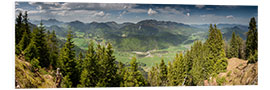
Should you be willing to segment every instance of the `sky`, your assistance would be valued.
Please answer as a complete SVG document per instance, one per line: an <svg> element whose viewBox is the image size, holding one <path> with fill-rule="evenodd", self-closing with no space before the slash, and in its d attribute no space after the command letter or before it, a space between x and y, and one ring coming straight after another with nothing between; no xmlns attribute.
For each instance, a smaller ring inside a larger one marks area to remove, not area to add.
<svg viewBox="0 0 270 90"><path fill-rule="evenodd" d="M135 23L147 19L155 19L161 21L171 21L188 24L217 24L221 23L232 24L237 24L248 25L250 18L253 17L258 18L258 6L235 6L229 5L231 6L219 5L200 5L166 4L145 4L123 3L82 3L60 2L15 2L15 12L16 16L20 11L27 11L29 16L30 20L36 20L40 21L41 20L54 19L65 22L68 22L77 20L85 23L98 22L103 22L114 21L118 23L131 22Z"/></svg>

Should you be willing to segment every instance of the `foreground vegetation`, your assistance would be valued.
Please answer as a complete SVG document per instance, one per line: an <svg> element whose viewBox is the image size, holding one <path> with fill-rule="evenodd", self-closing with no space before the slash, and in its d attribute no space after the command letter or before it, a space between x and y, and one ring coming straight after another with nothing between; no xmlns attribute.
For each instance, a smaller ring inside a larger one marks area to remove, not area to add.
<svg viewBox="0 0 270 90"><path fill-rule="evenodd" d="M69 88L70 87L128 87L151 86L181 86L186 85L190 86L197 85L205 85L214 78L217 78L217 82L220 83L224 82L225 78L218 79L217 76L222 73L226 72L228 64L228 58L234 57L244 59L248 59L248 63L256 63L258 55L257 46L258 42L257 29L255 18L251 19L246 41L242 40L240 36L235 36L234 32L228 45L224 40L221 31L215 26L210 25L208 38L204 43L201 41L195 41L189 50L182 52L177 52L172 62L165 62L165 58L161 59L161 63L153 66L147 75L143 69L141 69L140 64L135 57L129 58L130 62L126 63L119 62L115 56L112 44L106 42L106 44L99 44L92 41L88 45L87 51L78 53L76 55L74 40L74 35L70 30L66 36L65 42L60 48L59 40L56 36L55 32L47 32L42 23L37 27L36 27L31 30L28 24L27 11L23 16L20 12L16 19L16 56L24 57L23 61L31 66L31 69L25 71L25 64L18 63L16 59L16 82L20 82L21 87L28 88L32 88L43 87L43 84L50 85L55 85L53 84L46 84L47 81L40 77L29 78L30 75L26 75L26 80L22 79L25 72L32 75L40 72L48 72L53 71L58 67L63 76L60 86ZM51 88L55 86L47 86Z"/></svg>

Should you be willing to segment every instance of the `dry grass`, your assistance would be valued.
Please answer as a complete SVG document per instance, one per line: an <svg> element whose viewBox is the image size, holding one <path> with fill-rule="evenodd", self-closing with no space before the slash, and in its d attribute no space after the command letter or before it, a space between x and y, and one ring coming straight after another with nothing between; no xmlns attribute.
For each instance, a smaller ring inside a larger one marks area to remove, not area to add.
<svg viewBox="0 0 270 90"><path fill-rule="evenodd" d="M252 64L248 64L247 62L249 61L245 60L244 60L236 58L232 58L228 60L227 72L223 73L220 73L218 76L218 78L225 77L226 79L226 83L223 85L258 85L258 63Z"/></svg>
<svg viewBox="0 0 270 90"><path fill-rule="evenodd" d="M38 72L32 72L32 68L30 63L20 58L20 59L17 57L15 57L15 81L17 82L17 86L14 87L19 88L56 88L55 85L54 81L54 77L52 77L51 73L46 74ZM44 70L43 68L42 70Z"/></svg>

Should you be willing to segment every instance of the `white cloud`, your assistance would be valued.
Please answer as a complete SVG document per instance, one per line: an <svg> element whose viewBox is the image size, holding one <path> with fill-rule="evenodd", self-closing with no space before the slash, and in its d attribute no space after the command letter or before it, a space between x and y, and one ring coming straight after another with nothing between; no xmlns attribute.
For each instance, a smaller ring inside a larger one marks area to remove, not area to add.
<svg viewBox="0 0 270 90"><path fill-rule="evenodd" d="M186 15L184 13L186 10L182 8L178 8L180 9L178 10L174 8L168 7L164 7L166 8L161 8L155 9L159 12L165 14L173 14L182 15Z"/></svg>
<svg viewBox="0 0 270 90"><path fill-rule="evenodd" d="M37 9L42 10L52 10L62 8L60 7L63 5L58 2L28 2L30 5L35 6L36 6Z"/></svg>
<svg viewBox="0 0 270 90"><path fill-rule="evenodd" d="M18 12L19 11L23 12L24 10L21 8L16 8L15 11Z"/></svg>
<svg viewBox="0 0 270 90"><path fill-rule="evenodd" d="M206 6L203 5L196 5L194 6L200 9L201 9Z"/></svg>
<svg viewBox="0 0 270 90"><path fill-rule="evenodd" d="M20 4L21 3L15 2L15 6L19 6Z"/></svg>
<svg viewBox="0 0 270 90"><path fill-rule="evenodd" d="M229 15L225 17L228 19L233 19L235 17L233 15Z"/></svg>
<svg viewBox="0 0 270 90"><path fill-rule="evenodd" d="M217 15L211 14L203 14L205 15L200 15L201 18L208 18L216 16Z"/></svg>
<svg viewBox="0 0 270 90"><path fill-rule="evenodd" d="M156 11L151 8L150 7L147 13L148 15L152 15L157 13L157 11Z"/></svg>
<svg viewBox="0 0 270 90"><path fill-rule="evenodd" d="M190 16L190 13L187 13L186 16Z"/></svg>
<svg viewBox="0 0 270 90"><path fill-rule="evenodd" d="M101 17L105 15L106 14L102 11L95 13L94 16L101 16Z"/></svg>
<svg viewBox="0 0 270 90"><path fill-rule="evenodd" d="M27 11L28 14L36 14L45 13L47 11L43 10L33 10L35 11L31 10L33 11Z"/></svg>
<svg viewBox="0 0 270 90"><path fill-rule="evenodd" d="M62 8L72 10L79 10L77 9L84 10L122 10L131 8L137 6L134 4L118 4L102 3L64 3L62 6Z"/></svg>

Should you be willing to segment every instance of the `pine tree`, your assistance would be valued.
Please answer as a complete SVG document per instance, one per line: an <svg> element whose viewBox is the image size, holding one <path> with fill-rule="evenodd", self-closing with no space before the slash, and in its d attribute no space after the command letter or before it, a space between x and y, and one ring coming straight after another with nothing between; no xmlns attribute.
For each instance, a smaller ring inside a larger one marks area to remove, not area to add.
<svg viewBox="0 0 270 90"><path fill-rule="evenodd" d="M47 43L49 51L50 52L49 55L50 59L49 57L50 62L51 60L50 64L55 70L56 68L56 67L58 56L59 51L58 46L59 48L58 42L55 31L53 29L53 31L51 34L48 30L47 37L47 39L48 43L47 41L48 45Z"/></svg>
<svg viewBox="0 0 270 90"><path fill-rule="evenodd" d="M156 82L152 85L155 86L160 86L161 79L159 77L160 73L159 70L159 66L160 65L156 64L153 71L154 75L153 73L154 77L153 80Z"/></svg>
<svg viewBox="0 0 270 90"><path fill-rule="evenodd" d="M74 82L76 81L76 75L75 71L76 66L75 57L75 51L74 49L75 45L74 45L72 40L73 36L71 31L69 31L67 35L67 39L65 44L64 45L61 50L60 53L58 60L58 67L60 67L63 73L64 79L62 80L65 80L65 85L64 83L63 87L76 87L78 82Z"/></svg>
<svg viewBox="0 0 270 90"><path fill-rule="evenodd" d="M130 63L130 66L128 72L127 71L126 76L124 80L125 80L124 86L127 87L133 87L146 86L147 84L147 82L144 78L141 73L138 69L138 65L136 61L136 59L137 58L133 57Z"/></svg>
<svg viewBox="0 0 270 90"><path fill-rule="evenodd" d="M195 41L193 46L192 47L190 51L192 52L193 56L192 69L190 71L191 81L189 81L190 84L188 85L202 85L202 81L205 79L204 76L205 73L203 71L205 67L204 68L205 59L203 45L201 41Z"/></svg>
<svg viewBox="0 0 270 90"><path fill-rule="evenodd" d="M16 18L15 31L15 41L16 45L19 43L22 37L23 31L22 26L23 28L22 16L22 12L19 12L18 16Z"/></svg>
<svg viewBox="0 0 270 90"><path fill-rule="evenodd" d="M119 83L120 88L121 87L124 87L124 81L125 73L127 73L126 70L127 70L123 63L121 62L119 62L118 69L118 73L117 71L118 77L118 79L117 79Z"/></svg>
<svg viewBox="0 0 270 90"><path fill-rule="evenodd" d="M239 43L238 39L235 34L235 32L233 32L232 35L232 37L230 41L229 55L229 58L235 57L238 58L239 54Z"/></svg>
<svg viewBox="0 0 270 90"><path fill-rule="evenodd" d="M168 71L167 78L168 82L167 80L167 86L173 86L174 85L173 82L174 78L173 77L173 67L170 61L168 63L168 69L167 67Z"/></svg>
<svg viewBox="0 0 270 90"><path fill-rule="evenodd" d="M75 77L74 75L74 80L77 86L79 86L81 76L83 69L84 71L83 64L83 55L81 51L80 51L78 56L77 57L75 63L76 61L76 64L75 69L76 69L74 73L76 73Z"/></svg>
<svg viewBox="0 0 270 90"><path fill-rule="evenodd" d="M79 87L95 87L97 85L99 78L99 72L98 67L99 65L97 59L96 51L94 49L94 44L95 43L91 42L88 47L88 50L83 63L83 70L81 74Z"/></svg>
<svg viewBox="0 0 270 90"><path fill-rule="evenodd" d="M151 86L154 86L155 81L154 80L154 69L156 69L152 66L151 70L148 72L148 81Z"/></svg>
<svg viewBox="0 0 270 90"><path fill-rule="evenodd" d="M166 86L167 82L167 72L168 74L167 70L167 66L165 64L163 59L162 58L159 68L159 79L162 81L158 84L161 86Z"/></svg>
<svg viewBox="0 0 270 90"><path fill-rule="evenodd" d="M148 81L151 86L160 86L161 79L159 77L160 72L159 71L159 67L157 64L156 66L152 66L152 67L148 74Z"/></svg>
<svg viewBox="0 0 270 90"><path fill-rule="evenodd" d="M114 57L113 54L112 46L109 42L106 49L104 46L100 48L97 49L99 49L97 53L98 54L98 58L100 61L100 66L101 64L100 70L102 70L100 75L100 79L98 85L96 86L101 87L115 87L116 84L114 84L116 80L115 80L117 76L117 67L115 59L115 55Z"/></svg>
<svg viewBox="0 0 270 90"><path fill-rule="evenodd" d="M205 63L207 67L206 68L207 75L206 75L209 79L209 76L215 75L225 70L227 66L227 58L225 57L226 55L224 48L224 43L225 43L222 36L221 31L218 29L217 29L216 25L214 25L214 29L211 24L210 26L208 38L205 43L208 52L205 53L207 53L207 57L206 58L207 62Z"/></svg>
<svg viewBox="0 0 270 90"><path fill-rule="evenodd" d="M248 60L249 56L255 55L253 54L257 53L254 51L258 50L258 32L256 22L255 17L252 17L249 23L249 31L247 33L246 48L246 57Z"/></svg>
<svg viewBox="0 0 270 90"><path fill-rule="evenodd" d="M77 55L76 64L76 68L79 74L82 72L83 68L84 60L84 56L80 50L78 57Z"/></svg>
<svg viewBox="0 0 270 90"><path fill-rule="evenodd" d="M38 53L37 42L37 38L35 33L39 32L38 31L38 28L34 28L32 36L30 43L24 51L23 51L25 55L25 60L28 61L29 61L35 58L36 59L40 58L39 55L40 57L39 51Z"/></svg>
<svg viewBox="0 0 270 90"><path fill-rule="evenodd" d="M38 54L40 58L39 60L41 67L49 67L50 63L51 62L49 58L50 56L48 47L47 43L45 30L46 30L41 22L40 25L37 30L37 32L33 33L35 35L36 39L36 45L38 50Z"/></svg>
<svg viewBox="0 0 270 90"><path fill-rule="evenodd" d="M239 49L238 52L239 50L238 57L238 58L243 59L245 59L245 44L243 39L238 35L237 34L237 38L238 42L237 40L239 47L238 45Z"/></svg>
<svg viewBox="0 0 270 90"><path fill-rule="evenodd" d="M23 34L23 36L19 43L18 42L18 46L17 44L16 47L18 51L16 53L18 54L22 51L26 49L31 40L29 36L25 31Z"/></svg>
<svg viewBox="0 0 270 90"><path fill-rule="evenodd" d="M183 85L183 83L186 77L184 77L188 74L187 73L185 66L186 62L185 63L186 59L185 61L184 59L182 51L181 53L177 54L174 60L173 65L173 69L171 75L173 76L170 82L172 85L173 86L179 86Z"/></svg>
<svg viewBox="0 0 270 90"><path fill-rule="evenodd" d="M16 35L15 33L16 38L15 36L16 39L15 40L16 52L15 52L17 55L21 53L21 51L22 51L30 44L31 38L31 34L30 27L28 25L28 16L26 11L25 14L26 15L22 15L21 11L16 19L15 31Z"/></svg>
<svg viewBox="0 0 270 90"><path fill-rule="evenodd" d="M28 15L26 10L23 16L22 15L23 19L22 21L23 23L24 24L22 28L25 30L22 32L26 32L28 35L31 35L31 32L28 20ZM30 37L31 37L32 36L30 36Z"/></svg>

